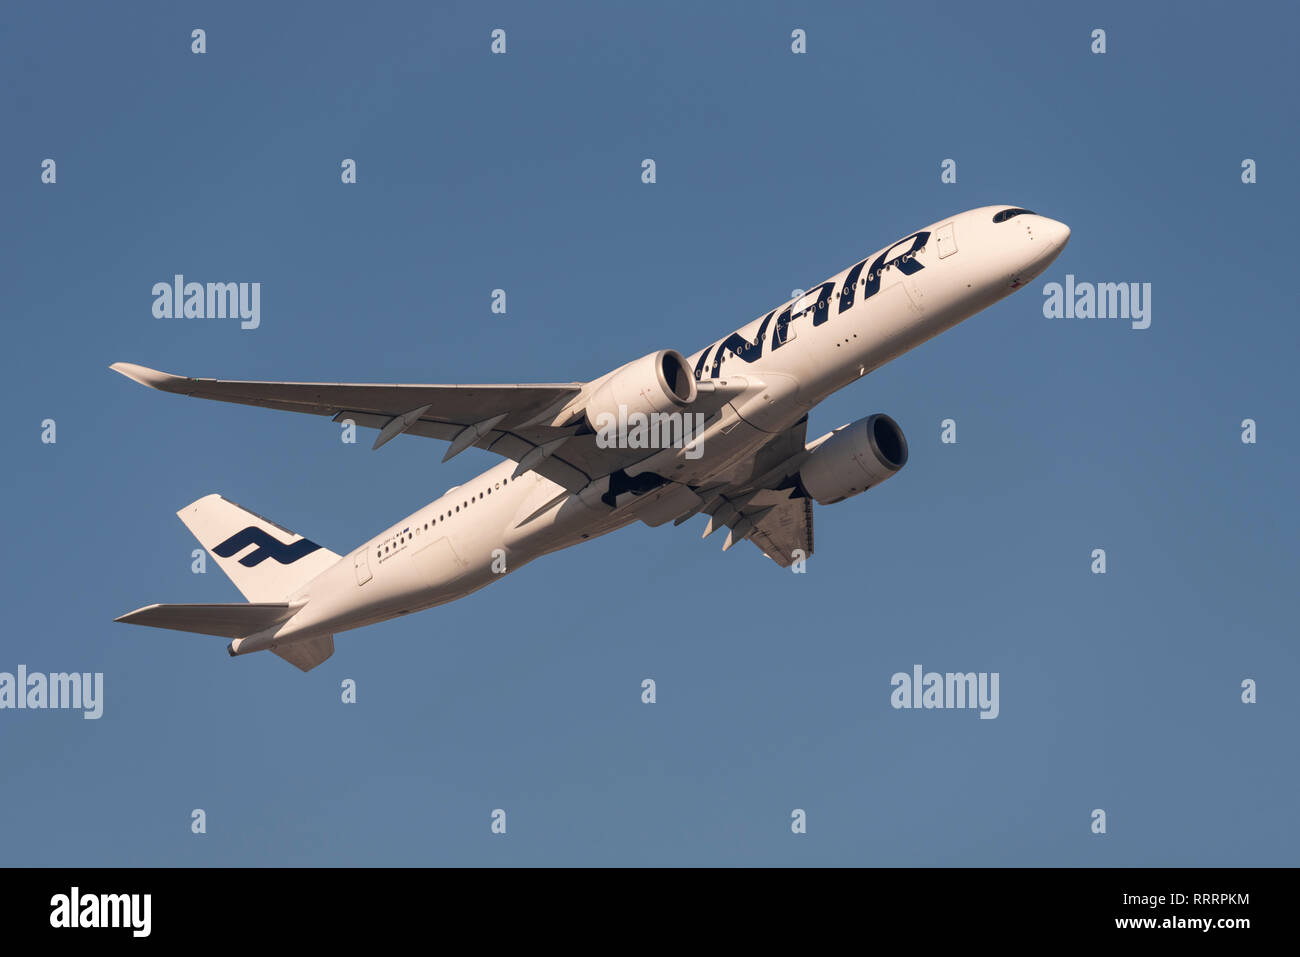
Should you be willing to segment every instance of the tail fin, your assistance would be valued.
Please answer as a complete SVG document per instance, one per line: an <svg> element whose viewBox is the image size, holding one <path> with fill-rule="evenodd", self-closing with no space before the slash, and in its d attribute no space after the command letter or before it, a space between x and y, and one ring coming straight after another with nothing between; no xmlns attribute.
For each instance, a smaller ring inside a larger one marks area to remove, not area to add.
<svg viewBox="0 0 1300 957"><path fill-rule="evenodd" d="M178 516L250 603L282 603L296 590L339 560L338 555L216 494L211 494L179 510Z"/></svg>

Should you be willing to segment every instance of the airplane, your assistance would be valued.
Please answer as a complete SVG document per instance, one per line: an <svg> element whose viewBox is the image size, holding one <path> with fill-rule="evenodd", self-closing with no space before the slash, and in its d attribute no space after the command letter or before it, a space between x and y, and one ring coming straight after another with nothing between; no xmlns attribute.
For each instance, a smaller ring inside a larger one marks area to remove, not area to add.
<svg viewBox="0 0 1300 957"><path fill-rule="evenodd" d="M109 368L149 388L194 397L327 416L378 430L375 449L404 433L449 442L443 462L473 446L505 459L342 556L214 493L182 508L177 515L248 601L234 604L152 604L123 615L116 621L230 638L231 657L268 650L307 672L333 655L335 634L457 600L541 557L640 521L653 528L707 514L705 537L726 527L724 551L747 539L783 568L813 553L813 503L830 506L897 475L909 459L905 433L891 417L877 412L806 442L808 412L830 395L1028 284L1055 260L1071 237L1067 225L1015 206L989 206L963 212L905 236L691 356L662 348L587 382L467 385L266 382L187 378L120 361Z"/></svg>

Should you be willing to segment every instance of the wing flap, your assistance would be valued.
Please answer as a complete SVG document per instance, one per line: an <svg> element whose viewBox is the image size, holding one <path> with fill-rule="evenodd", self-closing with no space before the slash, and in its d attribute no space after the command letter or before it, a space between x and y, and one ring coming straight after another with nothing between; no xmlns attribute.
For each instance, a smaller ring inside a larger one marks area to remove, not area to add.
<svg viewBox="0 0 1300 957"><path fill-rule="evenodd" d="M811 499L803 498L784 501L774 506L756 523L749 538L765 554L783 568L789 567L800 557L805 559L813 554L813 512Z"/></svg>

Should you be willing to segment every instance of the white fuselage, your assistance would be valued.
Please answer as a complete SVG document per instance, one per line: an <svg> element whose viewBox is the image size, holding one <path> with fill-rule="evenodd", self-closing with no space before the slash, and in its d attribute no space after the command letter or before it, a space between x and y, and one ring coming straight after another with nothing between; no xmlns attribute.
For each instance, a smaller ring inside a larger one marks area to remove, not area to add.
<svg viewBox="0 0 1300 957"><path fill-rule="evenodd" d="M712 419L703 436L698 459L674 457L673 481L693 485L740 480L756 449L799 421L818 401L1006 296L1045 270L1070 237L1067 226L1030 213L994 223L998 206L972 210L935 223L874 254L693 355L688 360L699 381L743 378L745 390ZM532 470L515 477L516 462L504 461L393 525L337 562L289 598L303 609L283 625L236 641L231 652L244 653L363 626L458 599L543 555L607 533L639 519L640 509L635 495L611 510L593 489L571 493ZM655 450L647 450L644 468L655 470Z"/></svg>

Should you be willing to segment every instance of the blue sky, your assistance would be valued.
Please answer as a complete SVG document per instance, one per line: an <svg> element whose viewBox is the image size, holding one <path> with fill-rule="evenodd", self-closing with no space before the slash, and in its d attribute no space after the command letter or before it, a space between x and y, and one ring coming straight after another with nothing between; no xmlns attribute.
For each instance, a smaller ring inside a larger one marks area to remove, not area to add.
<svg viewBox="0 0 1300 957"><path fill-rule="evenodd" d="M0 710L2 863L22 865L1295 865L1296 508L1294 237L1294 8L1277 5L804 4L385 4L371 5L153 4L14 7L0 36L5 231L8 604L0 670L104 672L104 715ZM724 554L699 528L633 528L535 563L468 600L338 637L336 656L307 676L269 654L229 660L222 640L115 624L113 617L146 603L240 600L218 570L195 576L177 508L215 491L342 553L495 461L477 450L441 465L442 443L407 436L371 453L368 438L345 446L328 420L151 394L107 370L118 359L198 376L341 381L490 382L584 380L660 347L690 353L898 237L956 211L997 202L1025 206L1071 224L1070 247L1036 283L835 396L812 414L810 435L881 410L907 431L912 459L895 481L817 513L816 553L803 576L781 570L749 545ZM920 663L928 670L999 672L1001 715L891 709L890 676ZM261 281L262 324L153 318L151 286L177 272L199 281ZM1069 273L1081 281L1152 283L1152 324L1043 318L1042 286ZM507 54L489 54L489 32L507 30ZM941 419L958 421L957 444L939 443ZM342 159L358 161L358 184L340 184ZM489 833L492 809L507 810L507 835ZM207 54L189 52L193 28L207 30ZM791 809L807 811L808 833L791 834ZM496 287L509 294L505 317L488 309ZM640 703L644 677L657 680L657 704ZM1107 811L1107 834L1090 833L1092 809ZM1090 53L1092 29L1107 30L1107 53ZM1245 678L1258 681L1258 704L1240 702ZM939 182L943 159L957 160L957 183ZM39 182L44 158L57 160L57 183ZM1104 577L1088 569L1096 547L1108 552ZM207 812L207 834L190 833L193 808ZM790 53L793 29L807 31L807 54ZM1240 182L1246 157L1258 162L1258 184ZM1245 417L1258 422L1257 444L1240 442ZM657 183L640 182L642 159L657 161ZM358 703L340 703L345 678L357 681ZM57 443L39 441L44 418L57 421Z"/></svg>

